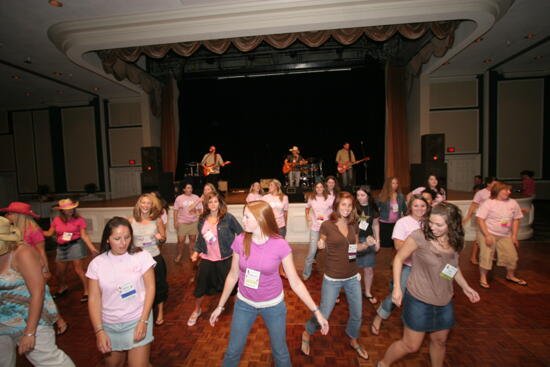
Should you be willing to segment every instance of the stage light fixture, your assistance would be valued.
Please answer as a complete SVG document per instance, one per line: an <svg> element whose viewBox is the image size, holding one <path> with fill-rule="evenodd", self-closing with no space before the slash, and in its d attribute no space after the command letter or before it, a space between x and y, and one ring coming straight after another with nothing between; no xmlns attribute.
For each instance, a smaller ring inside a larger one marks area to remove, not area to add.
<svg viewBox="0 0 550 367"><path fill-rule="evenodd" d="M58 7L63 7L63 3L59 1L55 0L49 0L48 2L51 6Z"/></svg>

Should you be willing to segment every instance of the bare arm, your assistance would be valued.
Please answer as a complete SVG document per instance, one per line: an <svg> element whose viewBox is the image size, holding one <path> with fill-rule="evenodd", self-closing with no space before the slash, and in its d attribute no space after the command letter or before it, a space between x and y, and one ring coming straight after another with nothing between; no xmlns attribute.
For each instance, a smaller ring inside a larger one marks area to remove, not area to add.
<svg viewBox="0 0 550 367"><path fill-rule="evenodd" d="M377 252L380 250L380 229L379 218L375 218L373 222L373 231L376 243L376 247L375 248Z"/></svg>
<svg viewBox="0 0 550 367"><path fill-rule="evenodd" d="M111 342L108 336L103 329L101 315L101 292L98 280L88 278L89 291L88 310L93 329L96 337L96 344L99 351L104 354L111 352Z"/></svg>
<svg viewBox="0 0 550 367"><path fill-rule="evenodd" d="M515 219L513 220L512 229L512 240L515 246L518 247L519 247L518 235L519 231L520 221L519 219Z"/></svg>
<svg viewBox="0 0 550 367"><path fill-rule="evenodd" d="M401 306L403 296L403 292L400 285L400 281L403 264L404 260L410 257L412 254L418 247L415 241L409 236L405 241L403 245L398 251L394 258L393 263L393 283L394 288L392 294L392 300L397 306Z"/></svg>
<svg viewBox="0 0 550 367"><path fill-rule="evenodd" d="M480 231L485 238L485 242L487 246L492 246L494 243L494 238L488 231L487 225L486 224L485 219L478 217L477 216Z"/></svg>
<svg viewBox="0 0 550 367"><path fill-rule="evenodd" d="M89 237L85 228L81 228L80 231L80 233L81 237L87 246L90 251L91 251L93 255L97 255L99 253L97 249L94 246Z"/></svg>
<svg viewBox="0 0 550 367"><path fill-rule="evenodd" d="M159 232L155 235L157 239L158 239L160 243L164 243L166 240L166 226L163 222L161 218L157 218L156 223L158 231Z"/></svg>
<svg viewBox="0 0 550 367"><path fill-rule="evenodd" d="M142 340L146 335L147 323L152 307L155 296L155 281L154 268L151 266L143 275L144 284L145 288L145 297L143 309L140 319L136 325L134 331L134 342L138 342Z"/></svg>
<svg viewBox="0 0 550 367"><path fill-rule="evenodd" d="M212 313L210 318L210 322L211 326L215 326L216 321L217 322L220 315L223 310L226 303L232 291L237 283L239 279L239 256L237 253L233 253L231 267L229 272L226 278L223 291L220 297L218 305Z"/></svg>
<svg viewBox="0 0 550 367"><path fill-rule="evenodd" d="M50 227L47 231L43 231L43 235L47 237L52 237L55 232L55 227L51 226Z"/></svg>
<svg viewBox="0 0 550 367"><path fill-rule="evenodd" d="M479 204L474 202L472 202L470 206L466 215L463 220L463 223L467 223L470 219L479 206Z"/></svg>
<svg viewBox="0 0 550 367"><path fill-rule="evenodd" d="M302 301L308 308L316 317L318 321L321 326L321 331L323 335L327 334L329 330L328 322L321 313L318 307L312 298L306 287L298 275L294 263L292 253L289 253L282 261L283 267L288 278L290 286L294 292Z"/></svg>
<svg viewBox="0 0 550 367"><path fill-rule="evenodd" d="M45 281L41 269L40 259L38 253L32 248L25 246L21 246L15 251L13 265L15 270L21 273L30 294L30 299L28 313L25 330L18 347L18 351L20 355L30 351L34 348L36 339L36 331L42 311L44 298L45 286ZM34 334L30 336L27 334Z"/></svg>
<svg viewBox="0 0 550 367"><path fill-rule="evenodd" d="M480 299L479 294L469 286L462 273L460 269L461 268L459 268L454 278L457 283L463 290L463 291L472 303L477 303Z"/></svg>
<svg viewBox="0 0 550 367"><path fill-rule="evenodd" d="M175 209L173 211L173 221L174 227L176 230L177 232L177 219L179 210Z"/></svg>

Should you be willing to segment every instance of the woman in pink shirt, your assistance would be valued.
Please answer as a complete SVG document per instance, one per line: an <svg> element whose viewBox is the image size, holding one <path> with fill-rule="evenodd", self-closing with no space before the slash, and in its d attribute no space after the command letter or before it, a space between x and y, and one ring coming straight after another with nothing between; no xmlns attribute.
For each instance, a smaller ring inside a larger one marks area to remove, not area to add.
<svg viewBox="0 0 550 367"><path fill-rule="evenodd" d="M332 200L334 201L334 198L338 195L340 191L340 187L336 178L337 177L331 176L327 176L325 182L328 194L330 196L333 198Z"/></svg>
<svg viewBox="0 0 550 367"><path fill-rule="evenodd" d="M262 200L263 195L263 191L259 182L255 182L250 186L249 193L246 198L246 202L248 203L252 201L261 200Z"/></svg>
<svg viewBox="0 0 550 367"><path fill-rule="evenodd" d="M496 265L506 267L506 280L515 284L523 286L527 286L527 282L515 276L518 258L517 248L519 248L518 234L520 220L523 216L522 212L518 204L515 200L510 198L511 190L512 186L499 182L492 187L490 199L485 201L479 208L476 214L478 221L480 231L477 238L480 249L479 269L480 267L480 286L487 289L490 288L487 278L487 274L492 268L494 255L496 250L498 260Z"/></svg>
<svg viewBox="0 0 550 367"><path fill-rule="evenodd" d="M153 324L152 307L155 295L155 278L153 268L156 264L149 252L134 245L132 228L127 219L120 217L113 217L105 226L101 241L101 254L93 259L90 263L86 274L89 280L90 294L88 307L90 319L96 338L96 344L99 351L105 355L105 367L118 367L124 365L127 357L129 367L140 367L149 366L150 347L153 340Z"/></svg>
<svg viewBox="0 0 550 367"><path fill-rule="evenodd" d="M274 362L275 366L290 366L291 362L286 341L286 308L282 280L277 271L281 263L285 269L291 288L313 314L321 326L322 333L326 335L329 329L328 323L319 310L296 271L290 246L278 233L279 227L276 222L273 211L269 205L262 201L254 201L245 206L243 218L245 233L236 238L232 246L234 253L229 274L226 279L222 295L216 308L210 318L210 324L214 327L234 287L238 283L237 300L234 307L229 340L222 367L237 367L249 333L258 315L261 315L269 332Z"/></svg>
<svg viewBox="0 0 550 367"><path fill-rule="evenodd" d="M189 247L190 251L194 247L198 232L197 228L198 218L203 208L202 203L202 199L193 193L193 185L190 183L186 183L183 189L183 193L176 198L173 207L173 223L177 233L177 255L174 260L177 264L181 261L183 256L183 248L187 237L189 243Z"/></svg>
<svg viewBox="0 0 550 367"><path fill-rule="evenodd" d="M229 271L231 264L233 252L231 246L236 235L242 233L242 228L236 219L232 214L227 212L227 207L219 193L211 193L206 196L205 200L207 203L204 211L199 220L198 226L199 234L191 259L194 262L201 258L199 265L196 285L194 293L195 299L195 307L193 312L188 320L187 326L194 326L202 312L201 307L204 297L218 294L222 292L225 279Z"/></svg>
<svg viewBox="0 0 550 367"><path fill-rule="evenodd" d="M53 208L59 210L59 216L54 218L48 231L43 232L44 236L51 237L55 232L57 245L56 266L56 275L59 279L59 287L54 295L54 299L67 293L68 287L66 280L67 263L72 263L75 272L83 284L84 292L80 300L82 302L87 302L88 298L88 283L85 276L83 268L82 259L88 256L87 248L94 255L98 254L86 231L87 225L86 220L77 214L76 209L80 203L75 203L70 199L63 199L58 201L58 206Z"/></svg>
<svg viewBox="0 0 550 367"><path fill-rule="evenodd" d="M536 192L535 191L535 181L533 180L534 172L530 170L525 170L520 172L520 175L522 179L522 187L521 192L526 195L534 196Z"/></svg>
<svg viewBox="0 0 550 367"><path fill-rule="evenodd" d="M431 205L434 206L446 200L446 191L442 186L440 181L435 174L430 174L427 178L425 185L417 188L411 192L407 196L407 200L408 202L413 194L421 194L424 190L428 189L432 190L436 193L436 197L433 200Z"/></svg>
<svg viewBox="0 0 550 367"><path fill-rule="evenodd" d="M334 196L330 197L329 196L325 186L322 182L317 182L314 187L314 191L309 197L307 202L305 211L306 219L310 228L310 242L308 254L305 260L303 275L303 279L304 281L308 280L311 275L313 261L317 252L317 243L319 239L319 230L322 223L327 220L332 212L332 207L334 200Z"/></svg>

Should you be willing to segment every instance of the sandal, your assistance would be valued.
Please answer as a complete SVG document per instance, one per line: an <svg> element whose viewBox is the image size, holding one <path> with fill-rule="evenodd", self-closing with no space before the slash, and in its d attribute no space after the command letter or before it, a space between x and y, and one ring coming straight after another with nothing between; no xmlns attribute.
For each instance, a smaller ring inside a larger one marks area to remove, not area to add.
<svg viewBox="0 0 550 367"><path fill-rule="evenodd" d="M377 302L377 298L376 300L375 296L367 296L365 293L364 296L371 304L375 305Z"/></svg>
<svg viewBox="0 0 550 367"><path fill-rule="evenodd" d="M302 334L301 345L301 351L304 355L309 356L310 356L310 341L309 339L305 339L303 335ZM305 349L307 348L307 354L305 350Z"/></svg>
<svg viewBox="0 0 550 367"><path fill-rule="evenodd" d="M202 311L197 312L199 313L193 312L189 319L187 323L188 326L194 326L196 324L197 320L200 316L202 313Z"/></svg>
<svg viewBox="0 0 550 367"><path fill-rule="evenodd" d="M490 285L486 282L480 281L479 284L482 288L486 289L490 289Z"/></svg>
<svg viewBox="0 0 550 367"><path fill-rule="evenodd" d="M80 300L81 303L85 303L88 302L88 295L83 295Z"/></svg>
<svg viewBox="0 0 550 367"><path fill-rule="evenodd" d="M68 287L62 290L63 291L58 291L53 294L52 297L54 299L61 297L67 294L68 292Z"/></svg>
<svg viewBox="0 0 550 367"><path fill-rule="evenodd" d="M527 282L525 280L521 279L514 280L509 278L504 278L507 280L505 281L511 282L517 285L523 286L527 286Z"/></svg>
<svg viewBox="0 0 550 367"><path fill-rule="evenodd" d="M354 346L350 344L350 347L356 351L357 355L361 358L365 360L368 360L369 358L368 354L364 348L360 345ZM365 355L366 355L366 357L362 356Z"/></svg>
<svg viewBox="0 0 550 367"><path fill-rule="evenodd" d="M179 254L175 257L174 262L176 263L180 263L182 259L182 255L180 254Z"/></svg>
<svg viewBox="0 0 550 367"><path fill-rule="evenodd" d="M380 334L380 332L379 328L378 328L374 325L374 321L371 325L371 333L375 336L379 336Z"/></svg>
<svg viewBox="0 0 550 367"><path fill-rule="evenodd" d="M336 302L335 300L335 304L340 304L341 301L340 297L337 297Z"/></svg>
<svg viewBox="0 0 550 367"><path fill-rule="evenodd" d="M65 322L61 325L59 325L59 322L57 322L55 328L55 332L56 336L60 336L64 335L67 331L69 327L69 323Z"/></svg>
<svg viewBox="0 0 550 367"><path fill-rule="evenodd" d="M155 322L155 325L158 326L162 326L164 323L164 319L160 319L159 321L158 318Z"/></svg>

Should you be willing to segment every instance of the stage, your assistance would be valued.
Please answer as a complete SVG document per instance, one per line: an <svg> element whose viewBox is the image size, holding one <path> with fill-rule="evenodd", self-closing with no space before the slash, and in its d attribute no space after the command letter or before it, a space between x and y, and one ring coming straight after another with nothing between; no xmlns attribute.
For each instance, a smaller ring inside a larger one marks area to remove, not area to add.
<svg viewBox="0 0 550 367"><path fill-rule="evenodd" d="M131 215L133 207L137 200L137 196L101 201L82 201L78 210L88 223L88 233L93 242L99 242L104 225L112 216L120 216L127 217ZM301 202L291 202L289 206L287 229L287 240L292 243L309 243L309 231L305 217L305 200ZM531 237L533 233L532 225L534 216L534 210L531 197L519 194L513 194L513 198L518 202L521 207L530 209L524 216L520 223L519 239L523 240ZM233 190L225 195L228 206L228 211L241 221L244 204L248 190ZM448 195L448 201L458 206L465 216L473 198L473 193L449 190ZM177 242L176 233L173 226L172 206L169 215L167 243ZM475 232L470 223L465 224L466 240L470 241L474 240Z"/></svg>

